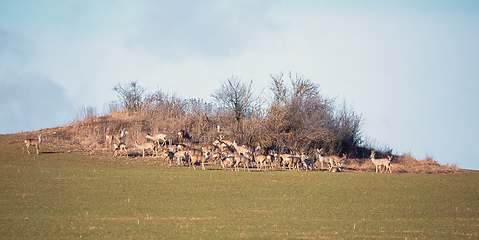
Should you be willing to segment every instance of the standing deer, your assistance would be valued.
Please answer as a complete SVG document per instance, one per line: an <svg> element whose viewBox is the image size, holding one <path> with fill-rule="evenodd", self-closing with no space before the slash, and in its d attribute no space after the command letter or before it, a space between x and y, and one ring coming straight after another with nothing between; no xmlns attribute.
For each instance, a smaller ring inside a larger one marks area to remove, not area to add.
<svg viewBox="0 0 479 240"><path fill-rule="evenodd" d="M206 160L207 162L210 157L209 151L206 155L202 155L196 154L190 155L190 164L194 166L193 167L196 171L195 164L196 163L201 163L202 169L203 170L205 170L205 165L204 167Z"/></svg>
<svg viewBox="0 0 479 240"><path fill-rule="evenodd" d="M157 155L156 152L156 145L153 143L149 142L139 145L136 140L135 143L135 147L138 149L142 150L143 154L143 157L145 157L145 150L150 150L154 153L153 154Z"/></svg>
<svg viewBox="0 0 479 240"><path fill-rule="evenodd" d="M296 167L298 172L300 169L299 170L299 165L301 162L301 157L297 155L289 154L283 154L279 156L282 160L283 167L284 169L287 164L291 172L292 170L292 169Z"/></svg>
<svg viewBox="0 0 479 240"><path fill-rule="evenodd" d="M325 162L327 157L321 155L321 153L323 149L323 148L319 149L316 149L318 158L319 162L320 160L321 166L321 170L325 169L324 168L324 162Z"/></svg>
<svg viewBox="0 0 479 240"><path fill-rule="evenodd" d="M303 165L306 169L307 172L309 168L312 172L313 171L313 167L315 162L315 159L306 155L303 152L301 155L301 161Z"/></svg>
<svg viewBox="0 0 479 240"><path fill-rule="evenodd" d="M234 167L235 165L235 171L238 171L238 168L240 164L242 164L244 169L244 171L245 171L247 167L249 173L250 171L249 167L250 159L243 155L238 155L234 158L235 162Z"/></svg>
<svg viewBox="0 0 479 240"><path fill-rule="evenodd" d="M191 137L186 130L181 130L176 134L178 134L178 138L181 143L184 139L186 139L190 140L191 138Z"/></svg>
<svg viewBox="0 0 479 240"><path fill-rule="evenodd" d="M150 139L151 140L157 144L162 146L166 145L167 139L167 135L165 134L157 134L152 136L149 134L147 134L146 137L146 139Z"/></svg>
<svg viewBox="0 0 479 240"><path fill-rule="evenodd" d="M38 138L28 138L24 140L25 145L24 145L23 149L23 153L25 152L25 148L27 151L30 155L29 148L31 145L35 145L37 153L38 156L39 152L39 147L42 141L41 134L36 137Z"/></svg>
<svg viewBox="0 0 479 240"><path fill-rule="evenodd" d="M263 166L265 166L265 170L266 170L266 166L267 156L263 155L260 155L254 154L254 160L257 166L257 169L260 170L261 170Z"/></svg>
<svg viewBox="0 0 479 240"><path fill-rule="evenodd" d="M205 155L207 153L205 152L210 152L210 153L215 151L216 150L216 146L208 144L207 145L203 145L201 148L201 150L202 150Z"/></svg>
<svg viewBox="0 0 479 240"><path fill-rule="evenodd" d="M391 168L390 161L391 163L392 157L393 156L388 156L388 158L375 159L375 153L374 149L371 153L371 160L375 166L376 168L376 173L377 173L380 166L384 166L385 168L385 172L387 172L392 173Z"/></svg>
<svg viewBox="0 0 479 240"><path fill-rule="evenodd" d="M163 152L163 156L164 160L168 159L169 161L169 166L172 166L172 161L174 157L175 152L174 152L169 149L164 149Z"/></svg>
<svg viewBox="0 0 479 240"><path fill-rule="evenodd" d="M105 139L106 141L107 147L110 146L113 141L118 141L118 144L128 133L129 132L123 129L122 129L119 134L114 134L110 133L105 135Z"/></svg>
<svg viewBox="0 0 479 240"><path fill-rule="evenodd" d="M228 165L229 166L231 171L233 171L232 166L233 166L235 162L235 158L238 154L228 150L224 150L226 151L220 151L218 155L220 162L221 165L224 170L227 170L225 169Z"/></svg>
<svg viewBox="0 0 479 240"><path fill-rule="evenodd" d="M179 166L183 164L183 162L187 162L189 157L188 151L179 151L175 153L174 154L174 158L178 159L177 160L177 165Z"/></svg>
<svg viewBox="0 0 479 240"><path fill-rule="evenodd" d="M237 144L235 140L232 144L232 145L238 153L245 156L250 157L252 152L251 151L248 147L244 146L245 145L239 146Z"/></svg>

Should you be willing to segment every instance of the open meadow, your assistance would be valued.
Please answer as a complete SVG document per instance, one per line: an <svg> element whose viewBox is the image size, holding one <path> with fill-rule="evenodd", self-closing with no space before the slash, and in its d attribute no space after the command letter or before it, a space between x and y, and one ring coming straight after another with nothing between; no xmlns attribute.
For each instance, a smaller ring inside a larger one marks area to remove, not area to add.
<svg viewBox="0 0 479 240"><path fill-rule="evenodd" d="M63 238L170 239L262 238L270 239L287 238L315 239L320 238L345 239L358 238L411 239L479 239L479 172L470 170L463 174L382 174L370 172L352 172L332 173L325 171L302 172L277 170L262 172L225 171L210 167L205 171L143 163L132 163L128 158L99 158L80 153L72 153L47 146L40 148L41 155L22 153L22 139L16 135L0 135L0 238L41 239Z"/></svg>

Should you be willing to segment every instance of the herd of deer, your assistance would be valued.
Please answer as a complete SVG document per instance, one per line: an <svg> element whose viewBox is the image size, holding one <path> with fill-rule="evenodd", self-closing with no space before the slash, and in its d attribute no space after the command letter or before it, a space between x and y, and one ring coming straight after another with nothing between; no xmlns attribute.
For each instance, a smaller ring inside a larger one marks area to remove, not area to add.
<svg viewBox="0 0 479 240"><path fill-rule="evenodd" d="M274 150L270 150L266 155L260 154L261 150L260 144L255 148L245 145L238 145L236 141L226 140L217 140L211 144L204 145L199 148L194 148L182 143L184 139L192 139L185 130L181 130L177 133L180 144L173 145L167 134L146 135L147 142L140 144L135 140L135 148L141 151L143 158L149 151L153 156L158 156L169 161L170 167L176 159L176 165L181 166L187 165L196 169L195 165L200 164L205 171L205 163L219 163L223 169L229 168L236 171L242 166L245 172L251 166L256 166L257 170L268 169L272 169L276 166L283 168L289 168L291 172L295 168L298 172L302 169L307 170L315 170L317 161L321 164L321 170L324 170L324 164L328 164L328 171L333 172L341 172L343 167L343 160L347 158L345 154L341 157L334 155L326 156L322 154L323 149L316 149L316 156L312 157L308 156L303 153L299 154L278 154ZM124 140L129 131L121 130L119 134L105 134L105 141L108 147L113 145L114 151L113 155L116 156L120 153L125 153L128 157L127 146ZM373 149L370 158L376 169L376 174L384 166L385 172L392 173L391 164L392 156L380 159L375 159L375 152ZM23 153L26 149L29 154L29 146L35 146L38 154L42 140L41 134L36 138L26 138L24 142Z"/></svg>
<svg viewBox="0 0 479 240"><path fill-rule="evenodd" d="M229 168L237 171L239 167L243 167L244 171L249 170L250 166L255 166L258 170L267 169L272 169L276 166L293 170L315 170L317 161L321 164L321 170L324 170L325 163L329 172L341 172L343 169L343 162L346 158L345 154L341 157L334 155L327 156L323 155L323 149L316 149L316 157L310 157L303 153L287 154L279 154L272 150L268 151L268 154L260 154L263 152L260 145L255 148L245 145L238 145L236 141L226 140L217 140L211 144L207 144L196 148L183 143L183 139L192 139L184 129L177 132L179 143L172 145L172 141L167 134L145 135L147 142L139 144L136 140L133 147L140 151L143 157L149 152L154 156L157 156L169 161L169 164L184 165L192 166L196 170L195 164L201 165L203 170L205 170L205 163L216 163L222 166L223 169ZM114 147L114 157L121 153L128 155L126 144L123 140L128 131L122 130L117 134L108 134L105 136L107 145ZM380 159L375 159L375 151L371 152L371 161L375 165L377 173L383 165L386 172L391 172L391 161L392 157Z"/></svg>

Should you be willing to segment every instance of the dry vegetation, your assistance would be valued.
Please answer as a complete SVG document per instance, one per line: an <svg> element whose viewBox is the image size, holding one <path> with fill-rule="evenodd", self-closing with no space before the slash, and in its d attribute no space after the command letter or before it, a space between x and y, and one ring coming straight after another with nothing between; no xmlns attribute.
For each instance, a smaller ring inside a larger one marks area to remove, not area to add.
<svg viewBox="0 0 479 240"><path fill-rule="evenodd" d="M105 141L105 134L118 134L122 130L127 130L128 134L121 140L126 144L128 161L135 161L165 164L168 162L160 156L141 157L141 153L134 146L135 141L140 144L146 142L145 135L161 133L169 136L170 144L177 144L182 142L178 137L177 132L182 129L187 130L191 137L186 143L192 147L201 148L202 145L213 143L216 139L230 139L249 146L261 146L260 154L267 154L270 149L280 153L304 153L314 157L317 148L323 148L325 153L338 155L347 154L348 158L343 163L343 171L375 172L375 168L369 157L372 148L362 145L360 129L363 119L344 104L338 106L333 99L323 97L320 93L319 86L304 78L289 76L291 87L284 82L284 75L272 76L271 98L267 100L265 92L256 97L252 90L252 83L245 84L235 78L229 79L212 95L217 102L211 103L196 99L185 99L159 91L146 95L143 88L134 82L125 86L117 85L114 89L119 95L119 101L110 103L111 112L104 116L95 116L87 113L85 117L67 126L41 130L45 145L69 151L85 152L91 155L113 156L114 148ZM419 160L409 156L394 156L391 163L393 173L414 173L439 174L462 173L462 170L454 166L441 165L431 159ZM377 158L387 157L388 152L377 151ZM27 138L39 133L19 133ZM320 169L319 160L315 164Z"/></svg>

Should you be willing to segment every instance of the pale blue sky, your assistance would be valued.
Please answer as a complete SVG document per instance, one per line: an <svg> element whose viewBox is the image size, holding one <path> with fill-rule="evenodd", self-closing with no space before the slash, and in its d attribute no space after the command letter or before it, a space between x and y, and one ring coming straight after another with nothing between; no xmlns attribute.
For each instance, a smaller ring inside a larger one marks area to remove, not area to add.
<svg viewBox="0 0 479 240"><path fill-rule="evenodd" d="M94 106L99 112L103 112L104 104L117 98L112 88L117 83L137 81L152 91L160 89L178 93L184 98L195 97L211 101L210 95L218 88L223 80L233 75L247 81L252 79L258 88L267 87L270 82L270 74L293 71L321 85L323 94L346 101L365 118L363 133L381 144L387 144L398 154L409 153L418 158L430 156L442 163L456 164L462 168L479 169L479 159L474 151L479 144L478 136L479 100L479 1L112 1L12 1L0 0L0 133L12 133L57 126L67 123L72 114L81 106Z"/></svg>

